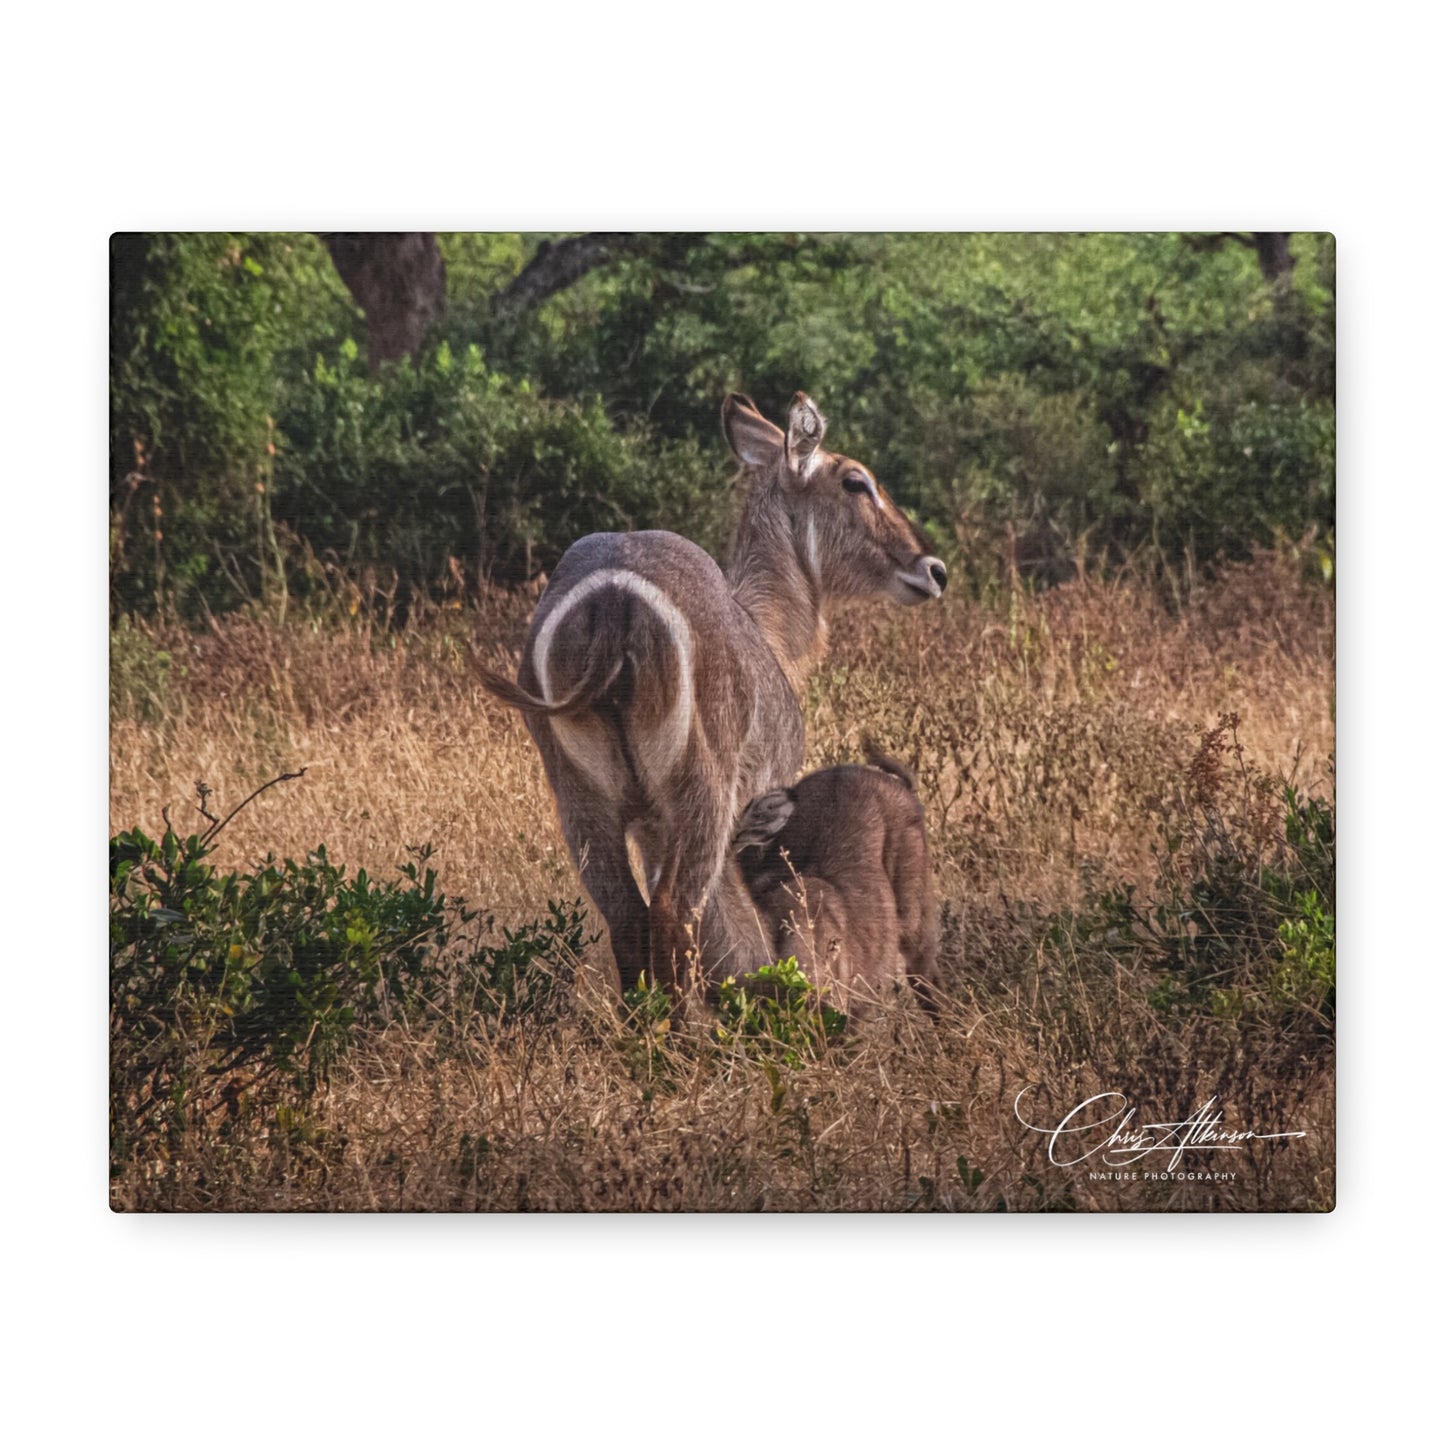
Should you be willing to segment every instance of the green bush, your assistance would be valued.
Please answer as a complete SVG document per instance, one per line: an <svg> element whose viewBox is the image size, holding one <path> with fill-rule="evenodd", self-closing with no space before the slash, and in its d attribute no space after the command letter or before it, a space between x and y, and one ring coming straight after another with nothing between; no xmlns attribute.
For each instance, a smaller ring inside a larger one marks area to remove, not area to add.
<svg viewBox="0 0 1445 1445"><path fill-rule="evenodd" d="M1332 533L1334 518L1335 421L1333 405L1302 396L1282 402L1198 400L1190 413L1178 408L1155 427L1142 458L1142 488L1158 536L1173 556L1188 547L1201 557L1241 556L1251 544L1273 538L1276 532L1297 540L1310 531Z"/></svg>
<svg viewBox="0 0 1445 1445"><path fill-rule="evenodd" d="M670 1060L669 1044L672 1040L673 1000L666 988L649 982L645 974L634 987L622 992L622 1020L624 1027L620 1037L621 1049L634 1080L649 1083L666 1077Z"/></svg>
<svg viewBox="0 0 1445 1445"><path fill-rule="evenodd" d="M258 1080L277 1075L301 1095L311 1094L352 1041L357 1026L381 1023L422 998L459 917L437 890L425 849L402 869L403 882L376 883L363 872L347 878L318 846L303 862L270 860L253 874L222 874L208 862L215 830L182 838L168 828L158 841L135 829L111 841L111 1012L114 1127L119 1138L184 1129L197 1111L213 1107L229 1074L242 1069Z"/></svg>
<svg viewBox="0 0 1445 1445"><path fill-rule="evenodd" d="M725 979L720 991L715 1038L725 1050L740 1048L750 1057L780 1062L797 1069L804 1060L818 1058L845 1032L846 1015L830 1006L823 995L802 973L794 956L737 979Z"/></svg>
<svg viewBox="0 0 1445 1445"><path fill-rule="evenodd" d="M112 718L132 717L151 725L159 724L167 716L173 665L172 653L159 645L146 629L123 614L110 633L109 701Z"/></svg>
<svg viewBox="0 0 1445 1445"><path fill-rule="evenodd" d="M300 861L270 859L253 873L221 873L209 862L223 819L204 832L182 837L169 827L157 841L137 828L115 836L110 845L111 1054L113 1139L118 1154L145 1138L175 1136L228 1100L227 1088L267 1083L292 1101L313 1095L360 1032L396 1021L447 1028L462 1046L475 1024L497 1030L520 1020L551 1021L567 997L578 958L588 943L582 905L550 903L548 918L503 934L503 943L460 951L461 935L480 915L438 890L429 847L419 847L396 881L375 881L363 870L350 877L319 846Z"/></svg>
<svg viewBox="0 0 1445 1445"><path fill-rule="evenodd" d="M468 1017L483 1019L499 1027L523 1017L534 1023L550 1023L557 1018L568 1000L582 954L600 935L586 932L587 915L581 901L548 903L548 917L502 932L503 943L476 949L457 966L458 996L466 1001L461 1020L464 1031ZM464 919L477 916L463 911Z"/></svg>
<svg viewBox="0 0 1445 1445"><path fill-rule="evenodd" d="M261 592L264 571L275 564L268 520L270 451L283 378L298 371L320 340L341 337L356 325L356 313L319 240L308 234L154 233L116 235L111 242L110 411L111 578L113 604L118 611L174 606L186 611L227 609Z"/></svg>
<svg viewBox="0 0 1445 1445"><path fill-rule="evenodd" d="M289 387L280 410L274 517L313 548L350 569L362 564L392 568L409 590L435 591L457 559L471 576L517 581L553 564L570 542L587 532L657 526L679 528L717 547L722 541L732 501L715 460L706 459L694 443L657 441L645 433L619 434L596 401L556 401L538 396L529 384L490 370L476 344L455 355L445 343L417 364L387 367L378 375L368 374L354 342L346 342L331 361L318 357L306 377Z"/></svg>
<svg viewBox="0 0 1445 1445"><path fill-rule="evenodd" d="M1239 718L1230 714L1204 733L1178 797L1168 801L1160 827L1156 877L1145 901L1130 887L1095 891L1079 911L1057 917L1045 943L1050 952L1112 968L1120 958L1144 970L1149 1007L1163 1016L1203 1015L1276 1030L1284 1038L1333 1029L1335 1010L1335 836L1332 804L1258 773L1247 758L1238 735Z"/></svg>
<svg viewBox="0 0 1445 1445"><path fill-rule="evenodd" d="M188 617L306 588L307 557L396 579L408 595L483 577L509 582L549 567L571 541L591 529L674 528L720 553L733 509L717 415L723 393L741 387L777 418L798 386L813 392L831 419L830 440L866 461L977 584L1009 565L1045 581L1066 578L1080 549L1113 564L1151 548L1166 562L1242 555L1277 536L1330 535L1334 521L1334 246L1330 236L1293 235L1294 283L1281 291L1265 279L1251 248L1220 237L1162 235L659 235L640 239L533 310L494 313L492 301L534 253L536 237L444 235L449 310L418 357L366 372L364 322L315 236L169 234L115 238L111 362L112 580L117 611L175 609Z"/></svg>
<svg viewBox="0 0 1445 1445"><path fill-rule="evenodd" d="M725 1067L739 1053L774 1070L777 1064L798 1069L804 1061L819 1058L844 1035L847 1015L827 1004L824 991L813 986L799 968L796 958L790 957L738 978L730 977L722 982L708 1029L697 1032L674 1032L674 1003L669 991L644 979L623 994L621 1046L634 1078L650 1083L667 1078L669 1065L684 1057L695 1057L699 1050Z"/></svg>

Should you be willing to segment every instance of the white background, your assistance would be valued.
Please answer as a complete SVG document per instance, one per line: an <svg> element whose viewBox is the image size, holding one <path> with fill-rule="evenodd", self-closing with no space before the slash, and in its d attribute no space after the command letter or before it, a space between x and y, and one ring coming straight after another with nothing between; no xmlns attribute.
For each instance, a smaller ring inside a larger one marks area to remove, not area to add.
<svg viewBox="0 0 1445 1445"><path fill-rule="evenodd" d="M743 1438L1291 1438L1389 1435L1424 1394L1427 1327L1438 1319L1439 1107L1439 669L1441 296L1438 38L1403 4L1353 9L1348 28L1321 5L1015 5L988 13L902 2L881 7L553 5L499 18L481 8L146 4L11 15L3 115L7 510L3 1018L7 1415L25 1439L432 1439L441 1436ZM1327 1218L129 1218L106 1210L103 839L106 835L106 239L113 229L417 227L444 229L1327 229L1339 237L1340 1206Z"/></svg>

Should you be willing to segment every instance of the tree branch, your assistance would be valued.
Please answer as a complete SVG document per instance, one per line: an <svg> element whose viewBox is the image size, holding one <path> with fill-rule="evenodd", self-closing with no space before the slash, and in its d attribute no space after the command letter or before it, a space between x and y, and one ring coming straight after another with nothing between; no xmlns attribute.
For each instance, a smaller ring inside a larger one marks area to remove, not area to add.
<svg viewBox="0 0 1445 1445"><path fill-rule="evenodd" d="M200 836L201 845L208 845L223 828L243 809L256 798L272 787L282 782L302 778L308 770L305 766L294 772L285 772L263 784L227 814L224 819L216 822Z"/></svg>
<svg viewBox="0 0 1445 1445"><path fill-rule="evenodd" d="M493 316L504 318L535 308L555 293L573 284L589 272L619 256L645 250L654 238L648 233L598 233L573 236L557 242L542 242L534 256L512 282L493 299Z"/></svg>

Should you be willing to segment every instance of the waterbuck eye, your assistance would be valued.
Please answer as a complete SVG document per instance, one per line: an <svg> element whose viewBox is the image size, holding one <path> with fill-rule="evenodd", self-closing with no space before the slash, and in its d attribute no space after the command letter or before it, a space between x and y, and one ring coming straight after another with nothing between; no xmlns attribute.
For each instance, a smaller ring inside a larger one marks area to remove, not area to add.
<svg viewBox="0 0 1445 1445"><path fill-rule="evenodd" d="M856 472L846 474L842 480L842 485L847 492L858 494L869 492L869 485L867 479L862 475Z"/></svg>

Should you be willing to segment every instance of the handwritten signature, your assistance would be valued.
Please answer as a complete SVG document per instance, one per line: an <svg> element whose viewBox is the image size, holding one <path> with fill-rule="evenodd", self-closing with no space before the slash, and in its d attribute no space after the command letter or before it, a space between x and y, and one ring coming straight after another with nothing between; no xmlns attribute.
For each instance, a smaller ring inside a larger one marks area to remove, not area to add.
<svg viewBox="0 0 1445 1445"><path fill-rule="evenodd" d="M1048 1156L1053 1164L1066 1168L1096 1157L1099 1163L1108 1167L1128 1166L1154 1155L1168 1154L1165 1170L1176 1170L1187 1151L1240 1151L1246 1141L1305 1137L1305 1130L1268 1134L1223 1127L1224 1112L1213 1096L1184 1121L1136 1122L1136 1111L1121 1092L1105 1092L1092 1096L1070 1110L1057 1124L1042 1125L1025 1118L1020 1111L1020 1103L1033 1085L1029 1085L1015 1098L1015 1115L1029 1130L1049 1135Z"/></svg>

